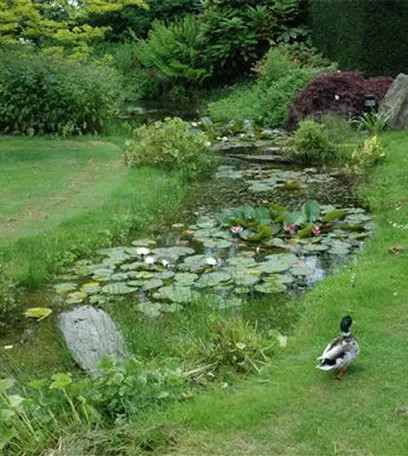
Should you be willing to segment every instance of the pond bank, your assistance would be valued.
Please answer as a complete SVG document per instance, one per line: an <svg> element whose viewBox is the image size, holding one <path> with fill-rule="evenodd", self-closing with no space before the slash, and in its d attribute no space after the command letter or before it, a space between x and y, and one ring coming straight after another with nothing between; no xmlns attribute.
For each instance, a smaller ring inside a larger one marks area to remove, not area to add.
<svg viewBox="0 0 408 456"><path fill-rule="evenodd" d="M254 378L244 381L230 393L224 391L201 397L192 403L177 405L165 414L150 421L167 427L182 429L173 448L180 455L208 454L263 455L278 454L303 455L316 454L404 455L408 444L406 416L396 409L407 405L408 371L406 344L408 329L407 281L408 261L406 250L395 255L392 247L398 245L406 249L408 245L408 190L407 179L408 159L406 153L408 142L408 133L391 133L384 136L388 161L373 171L372 182L366 191L376 224L375 237L368 244L358 262L328 278L306 295L302 306L304 310L294 338L289 338L289 345L275 365L273 372L260 383ZM331 376L314 369L315 360L327 342L338 332L339 318L350 311L356 322L352 329L361 344L361 354L342 382L334 382ZM136 436L140 439L140 430L135 429ZM157 454L168 454L167 448Z"/></svg>

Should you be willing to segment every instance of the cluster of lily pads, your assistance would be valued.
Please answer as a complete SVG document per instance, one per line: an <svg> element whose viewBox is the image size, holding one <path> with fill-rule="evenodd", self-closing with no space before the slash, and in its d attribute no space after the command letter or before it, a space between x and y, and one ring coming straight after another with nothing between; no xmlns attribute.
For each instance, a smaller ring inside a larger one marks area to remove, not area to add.
<svg viewBox="0 0 408 456"><path fill-rule="evenodd" d="M319 255L346 256L355 248L360 247L363 239L369 235L371 228L369 216L361 209L352 208L341 210L327 206L321 207L313 200L303 205L300 211L291 212L286 208L275 205L269 208L242 207L200 217L193 226L176 225L173 229L178 233L178 245L164 248L151 239L135 240L132 245L98 250L101 260L98 264L82 261L77 264L69 281L54 285L56 292L64 296L64 302L71 305L86 302L96 305L104 305L114 296L130 295L136 299L139 310L150 316L157 316L164 312L175 312L192 302L199 300L202 291L211 294L211 303L223 308L241 305L242 298L249 293L269 294L283 292L297 286L311 283L321 265L310 260Z"/></svg>

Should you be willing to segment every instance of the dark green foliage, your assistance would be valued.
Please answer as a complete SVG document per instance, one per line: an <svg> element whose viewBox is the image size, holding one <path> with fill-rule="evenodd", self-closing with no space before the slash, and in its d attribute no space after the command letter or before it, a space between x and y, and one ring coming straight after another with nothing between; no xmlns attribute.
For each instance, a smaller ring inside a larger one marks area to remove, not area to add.
<svg viewBox="0 0 408 456"><path fill-rule="evenodd" d="M401 72L408 72L408 36L407 32L408 10L408 0L344 0L340 1L332 0L310 0L310 4L312 23L312 32L315 44L325 55L339 63L343 69L358 69L369 75L375 75L384 74L394 76Z"/></svg>
<svg viewBox="0 0 408 456"><path fill-rule="evenodd" d="M104 66L71 61L58 57L45 56L37 53L18 51L0 51L0 57L2 64L0 68L0 132L32 135L36 134L51 133L60 135L77 134L88 132L97 132L101 130L105 121L109 119L113 113L119 98L120 86L120 79L114 70Z"/></svg>
<svg viewBox="0 0 408 456"><path fill-rule="evenodd" d="M138 60L144 68L153 72L155 78L164 86L181 86L187 90L189 85L200 85L210 74L203 65L200 53L200 48L202 48L202 41L200 37L200 24L194 16L188 16L179 22L167 26L161 22L155 22L147 40L140 40L136 50L136 55Z"/></svg>
<svg viewBox="0 0 408 456"><path fill-rule="evenodd" d="M146 2L149 6L148 10L142 9L135 6L125 6L122 10L103 15L95 16L91 18L92 25L103 26L109 26L111 29L106 36L109 41L121 41L132 36L136 36L142 38L146 38L153 22L157 20L168 23L182 19L186 15L197 13L202 9L201 5L199 1L189 0L147 0Z"/></svg>

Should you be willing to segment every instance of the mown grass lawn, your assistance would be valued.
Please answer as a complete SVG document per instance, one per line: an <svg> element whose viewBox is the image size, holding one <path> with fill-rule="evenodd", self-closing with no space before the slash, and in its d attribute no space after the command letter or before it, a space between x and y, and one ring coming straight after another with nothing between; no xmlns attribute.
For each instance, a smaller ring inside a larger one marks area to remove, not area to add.
<svg viewBox="0 0 408 456"><path fill-rule="evenodd" d="M20 138L2 137L0 141L0 260L7 264L9 272L15 280L29 286L40 286L61 267L78 257L92 254L95 248L123 239L131 230L143 228L167 209L179 205L183 195L183 190L176 176L149 169L127 169L122 162L122 149L116 144L124 141L115 137L114 141L104 138L87 137L76 139L58 140L50 138Z"/></svg>
<svg viewBox="0 0 408 456"><path fill-rule="evenodd" d="M160 423L179 426L184 429L171 454L184 455L287 455L402 456L408 453L408 416L394 411L397 407L408 406L408 251L395 255L388 249L398 244L408 249L408 135L404 133L391 133L384 136L388 158L385 164L374 170L371 183L366 190L377 226L375 237L368 243L362 256L353 264L323 282L304 298L301 322L295 335L276 361L271 374L263 378L251 377L232 390L222 390L218 393L203 396L196 401L178 404L166 413L152 418L148 426ZM338 333L340 317L349 312L353 315L356 324L351 328L361 343L361 354L341 382L332 379L332 375L315 369L316 359L329 340ZM169 454L169 448L165 447L156 454Z"/></svg>

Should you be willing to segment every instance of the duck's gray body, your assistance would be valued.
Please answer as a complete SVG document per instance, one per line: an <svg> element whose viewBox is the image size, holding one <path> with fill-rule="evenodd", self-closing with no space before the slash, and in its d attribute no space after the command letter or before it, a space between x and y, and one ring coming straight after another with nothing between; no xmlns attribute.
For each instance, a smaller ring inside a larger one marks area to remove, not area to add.
<svg viewBox="0 0 408 456"><path fill-rule="evenodd" d="M359 355L360 349L358 342L349 332L337 338L328 344L322 355L318 358L319 364L315 367L322 370L344 369L348 367L351 362Z"/></svg>

